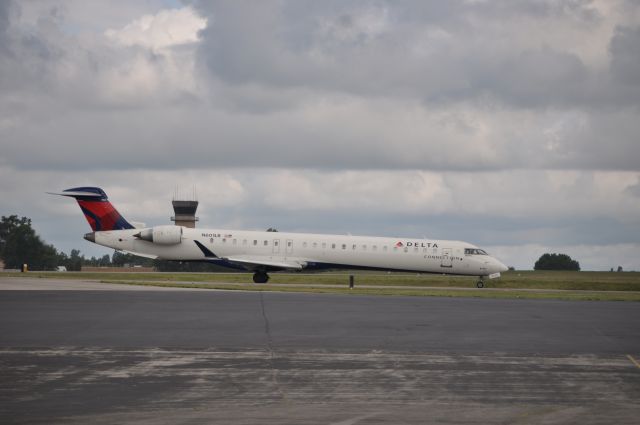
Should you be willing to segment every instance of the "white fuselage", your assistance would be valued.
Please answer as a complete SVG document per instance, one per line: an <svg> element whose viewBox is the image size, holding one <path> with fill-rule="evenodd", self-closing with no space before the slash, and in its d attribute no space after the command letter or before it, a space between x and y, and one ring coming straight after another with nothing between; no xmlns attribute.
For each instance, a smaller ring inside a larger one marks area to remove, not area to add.
<svg viewBox="0 0 640 425"><path fill-rule="evenodd" d="M471 244L459 241L356 236L211 229L200 228L196 229L183 228L180 243L165 245L143 240L135 236L141 229L98 231L94 233L95 243L116 249L167 260L190 261L219 261L241 266L250 270L263 270L341 268L390 270L480 276L486 276L508 270L502 263Z"/></svg>

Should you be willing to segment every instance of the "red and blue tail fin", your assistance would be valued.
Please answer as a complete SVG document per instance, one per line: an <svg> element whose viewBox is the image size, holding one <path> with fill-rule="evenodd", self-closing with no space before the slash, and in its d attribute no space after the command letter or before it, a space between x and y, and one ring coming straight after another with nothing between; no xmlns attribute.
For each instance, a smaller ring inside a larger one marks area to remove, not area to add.
<svg viewBox="0 0 640 425"><path fill-rule="evenodd" d="M135 228L111 205L106 194L101 188L95 187L78 187L65 190L63 192L54 194L75 198L84 214L93 231L119 230Z"/></svg>

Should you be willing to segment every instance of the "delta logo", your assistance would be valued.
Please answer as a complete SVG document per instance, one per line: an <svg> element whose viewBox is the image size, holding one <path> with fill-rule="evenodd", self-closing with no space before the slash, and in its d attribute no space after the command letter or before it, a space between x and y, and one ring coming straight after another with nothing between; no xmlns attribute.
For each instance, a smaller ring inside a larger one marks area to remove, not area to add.
<svg viewBox="0 0 640 425"><path fill-rule="evenodd" d="M437 243L433 242L418 242L420 241L415 242L409 241L405 243L401 242L403 241L398 241L395 245L395 247L400 248L404 247L429 248L438 248L438 247Z"/></svg>

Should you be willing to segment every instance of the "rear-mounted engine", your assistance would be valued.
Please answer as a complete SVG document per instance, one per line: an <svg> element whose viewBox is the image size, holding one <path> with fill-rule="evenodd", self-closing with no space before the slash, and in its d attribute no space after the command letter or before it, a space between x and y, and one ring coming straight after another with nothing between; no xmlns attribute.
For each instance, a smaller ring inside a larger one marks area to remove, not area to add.
<svg viewBox="0 0 640 425"><path fill-rule="evenodd" d="M157 244L164 245L172 245L181 243L183 234L183 229L181 226L167 225L162 226L158 226L151 228L145 229L134 235L136 238Z"/></svg>

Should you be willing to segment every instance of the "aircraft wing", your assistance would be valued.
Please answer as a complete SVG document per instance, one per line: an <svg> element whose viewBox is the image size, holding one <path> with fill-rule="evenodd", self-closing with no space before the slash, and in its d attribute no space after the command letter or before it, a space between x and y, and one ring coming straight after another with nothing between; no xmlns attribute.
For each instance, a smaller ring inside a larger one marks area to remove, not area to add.
<svg viewBox="0 0 640 425"><path fill-rule="evenodd" d="M306 266L306 262L298 260L284 260L280 261L271 259L267 257L255 256L237 256L235 257L228 257L224 259L228 261L237 264L249 269L254 269L262 267L267 267L281 269L301 270Z"/></svg>
<svg viewBox="0 0 640 425"><path fill-rule="evenodd" d="M217 261L221 260L230 263L232 263L245 269L252 270L258 270L266 268L273 270L301 270L307 266L307 262L302 259L279 259L277 256L275 260L272 256L261 256L241 255L226 257L219 257L197 240L194 240L195 243L205 256L206 259L212 261Z"/></svg>

